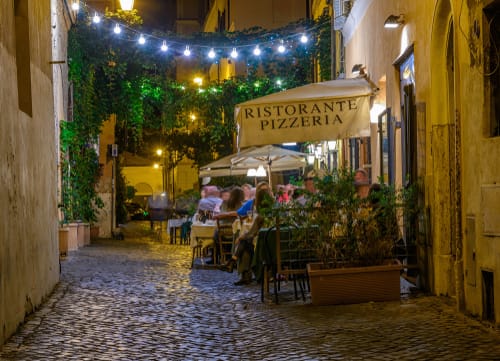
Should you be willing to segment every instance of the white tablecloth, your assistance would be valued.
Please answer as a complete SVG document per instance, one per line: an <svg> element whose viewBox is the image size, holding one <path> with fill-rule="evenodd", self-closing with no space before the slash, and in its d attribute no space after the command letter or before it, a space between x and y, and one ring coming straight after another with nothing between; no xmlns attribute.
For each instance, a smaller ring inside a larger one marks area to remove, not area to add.
<svg viewBox="0 0 500 361"><path fill-rule="evenodd" d="M187 221L187 218L180 218L178 219L169 219L167 225L167 233L170 234L170 231L172 227L181 227L183 223Z"/></svg>
<svg viewBox="0 0 500 361"><path fill-rule="evenodd" d="M197 246L200 245L205 248L214 244L214 239L213 241L214 234L216 227L215 221L207 221L206 223L194 222L191 226L190 246L193 248Z"/></svg>

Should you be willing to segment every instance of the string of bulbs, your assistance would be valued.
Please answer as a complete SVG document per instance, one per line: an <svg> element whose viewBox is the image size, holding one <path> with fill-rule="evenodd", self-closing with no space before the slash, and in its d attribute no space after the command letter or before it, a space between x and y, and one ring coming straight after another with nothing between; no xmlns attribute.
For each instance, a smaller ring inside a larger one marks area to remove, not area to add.
<svg viewBox="0 0 500 361"><path fill-rule="evenodd" d="M109 23L112 27L112 34L130 42L134 42L140 47L152 42L157 44L157 48L163 53L172 52L178 52L182 54L186 57L190 57L196 51L203 53L210 59L216 61L220 52L227 54L220 57L237 59L241 51L247 51L249 48L254 57L260 57L266 48L276 51L278 54L283 55L290 49L297 44L304 46L308 44L317 29L324 24L318 23L299 33L295 33L275 38L277 33L281 33L283 29L277 29L272 33L257 34L259 38L269 38L269 40L253 41L246 43L241 43L238 41L234 41L230 44L224 43L216 46L200 43L200 39L189 39L192 41L179 41L172 37L162 37L151 33L147 34L116 20L112 20L107 18L81 0L72 2L72 9L78 14L81 10L88 17L89 23L95 26L102 26ZM328 19L324 23L329 23Z"/></svg>

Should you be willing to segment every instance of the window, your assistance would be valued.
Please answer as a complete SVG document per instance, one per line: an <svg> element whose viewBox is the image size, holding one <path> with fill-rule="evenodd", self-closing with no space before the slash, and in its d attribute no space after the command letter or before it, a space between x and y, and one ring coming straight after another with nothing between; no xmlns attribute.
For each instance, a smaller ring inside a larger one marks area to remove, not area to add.
<svg viewBox="0 0 500 361"><path fill-rule="evenodd" d="M483 32L484 40L484 61L485 87L485 103L490 105L488 106L489 114L489 135L493 137L500 136L500 2L497 1L484 9L485 26Z"/></svg>
<svg viewBox="0 0 500 361"><path fill-rule="evenodd" d="M30 116L32 116L32 96L31 92L30 49L29 26L28 11L28 0L15 0L14 4L15 18L15 32L16 54L17 75L18 101L19 109Z"/></svg>

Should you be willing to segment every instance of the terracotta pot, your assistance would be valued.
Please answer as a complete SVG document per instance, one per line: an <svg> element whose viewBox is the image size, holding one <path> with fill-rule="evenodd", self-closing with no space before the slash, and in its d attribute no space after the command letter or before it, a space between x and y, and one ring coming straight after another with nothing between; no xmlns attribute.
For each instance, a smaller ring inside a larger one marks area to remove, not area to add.
<svg viewBox="0 0 500 361"><path fill-rule="evenodd" d="M361 267L331 268L321 269L322 263L313 263L307 265L308 274L310 282L312 304L317 305L348 304L361 303L375 301L394 301L400 299L400 265L388 265Z"/></svg>

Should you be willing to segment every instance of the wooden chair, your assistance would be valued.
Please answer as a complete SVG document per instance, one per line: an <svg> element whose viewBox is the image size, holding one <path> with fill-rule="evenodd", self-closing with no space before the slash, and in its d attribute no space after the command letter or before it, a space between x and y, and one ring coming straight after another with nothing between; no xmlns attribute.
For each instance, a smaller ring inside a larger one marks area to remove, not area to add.
<svg viewBox="0 0 500 361"><path fill-rule="evenodd" d="M217 231L218 245L219 251L218 258L219 264L223 264L231 258L232 254L234 238L233 231L233 223L238 217L234 215L224 215L222 214L217 216Z"/></svg>

